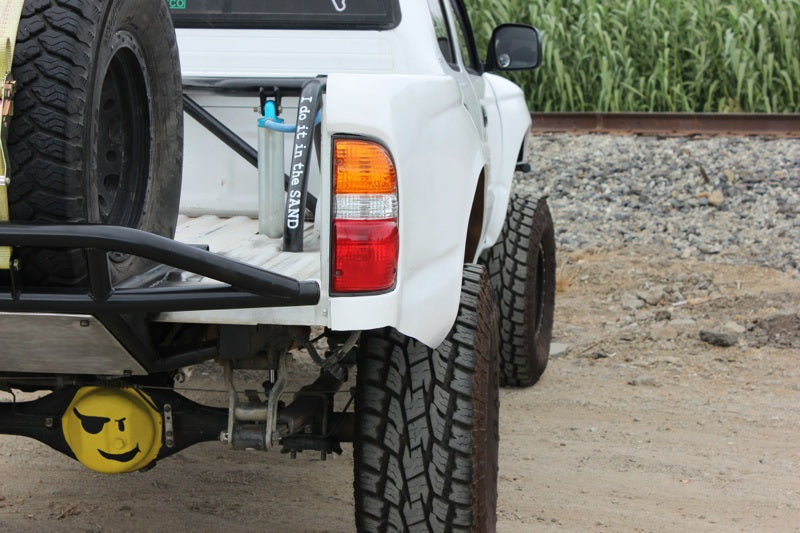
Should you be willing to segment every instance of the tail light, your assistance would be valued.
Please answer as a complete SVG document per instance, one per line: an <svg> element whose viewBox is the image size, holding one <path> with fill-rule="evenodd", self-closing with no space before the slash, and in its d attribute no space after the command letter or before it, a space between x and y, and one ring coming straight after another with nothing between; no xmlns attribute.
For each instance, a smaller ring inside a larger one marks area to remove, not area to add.
<svg viewBox="0 0 800 533"><path fill-rule="evenodd" d="M339 293L373 292L391 289L395 285L399 250L397 183L395 165L387 149L378 143L359 139L335 138L333 144L333 237L332 290Z"/></svg>

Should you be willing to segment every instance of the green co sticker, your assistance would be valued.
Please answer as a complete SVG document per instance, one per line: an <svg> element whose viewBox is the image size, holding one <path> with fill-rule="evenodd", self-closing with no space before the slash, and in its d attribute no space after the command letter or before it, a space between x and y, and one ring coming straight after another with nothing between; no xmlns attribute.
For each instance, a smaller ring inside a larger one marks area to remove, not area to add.
<svg viewBox="0 0 800 533"><path fill-rule="evenodd" d="M169 9L174 10L185 10L186 8L186 0L169 0Z"/></svg>

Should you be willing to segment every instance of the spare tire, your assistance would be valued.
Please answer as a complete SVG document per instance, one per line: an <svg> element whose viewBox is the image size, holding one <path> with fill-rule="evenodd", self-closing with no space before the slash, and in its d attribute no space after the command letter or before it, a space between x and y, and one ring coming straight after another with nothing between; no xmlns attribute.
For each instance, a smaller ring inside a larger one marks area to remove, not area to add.
<svg viewBox="0 0 800 533"><path fill-rule="evenodd" d="M133 227L168 237L174 236L180 192L183 136L180 69L174 28L164 0L26 0L17 36L12 72L18 83L14 114L9 133L10 170L9 203L11 221L42 223L95 223ZM23 282L38 285L80 285L86 283L86 263L81 249L21 249L15 252L21 263ZM147 264L140 258L110 253L111 277L116 281L140 272Z"/></svg>

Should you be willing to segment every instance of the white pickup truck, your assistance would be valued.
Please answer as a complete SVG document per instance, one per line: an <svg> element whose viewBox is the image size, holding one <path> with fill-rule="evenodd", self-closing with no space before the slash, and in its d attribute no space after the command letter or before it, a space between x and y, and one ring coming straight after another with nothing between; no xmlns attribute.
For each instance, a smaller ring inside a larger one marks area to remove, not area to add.
<svg viewBox="0 0 800 533"><path fill-rule="evenodd" d="M555 282L553 224L545 201L510 193L530 118L521 89L491 72L536 68L541 56L537 30L513 23L495 28L484 61L480 60L463 0L169 0L74 0L68 3L9 0L0 13L13 64L3 69L0 175L0 390L50 391L38 400L0 405L0 432L34 437L101 473L135 472L199 441L219 440L236 449L341 452L340 442L354 442L356 523L359 531L491 531L495 524L498 452L498 385L529 386L545 371L552 328ZM196 404L172 389L184 367L214 359L221 364L230 402L227 409ZM319 378L288 399L283 393L289 351L306 352L320 367ZM236 375L264 371L261 390L236 391ZM352 398L341 411L332 400L337 391ZM354 369L356 387L339 391Z"/></svg>

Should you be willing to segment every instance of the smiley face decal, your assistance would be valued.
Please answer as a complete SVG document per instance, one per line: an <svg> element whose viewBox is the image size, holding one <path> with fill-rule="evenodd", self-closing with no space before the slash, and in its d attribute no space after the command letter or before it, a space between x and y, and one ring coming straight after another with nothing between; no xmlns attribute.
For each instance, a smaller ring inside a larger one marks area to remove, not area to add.
<svg viewBox="0 0 800 533"><path fill-rule="evenodd" d="M149 396L137 389L118 389L94 387L84 387L78 391L62 417L62 428L66 442L78 460L87 467L102 473L118 473L135 471L144 468L156 458L160 449L162 432L162 419Z"/></svg>

